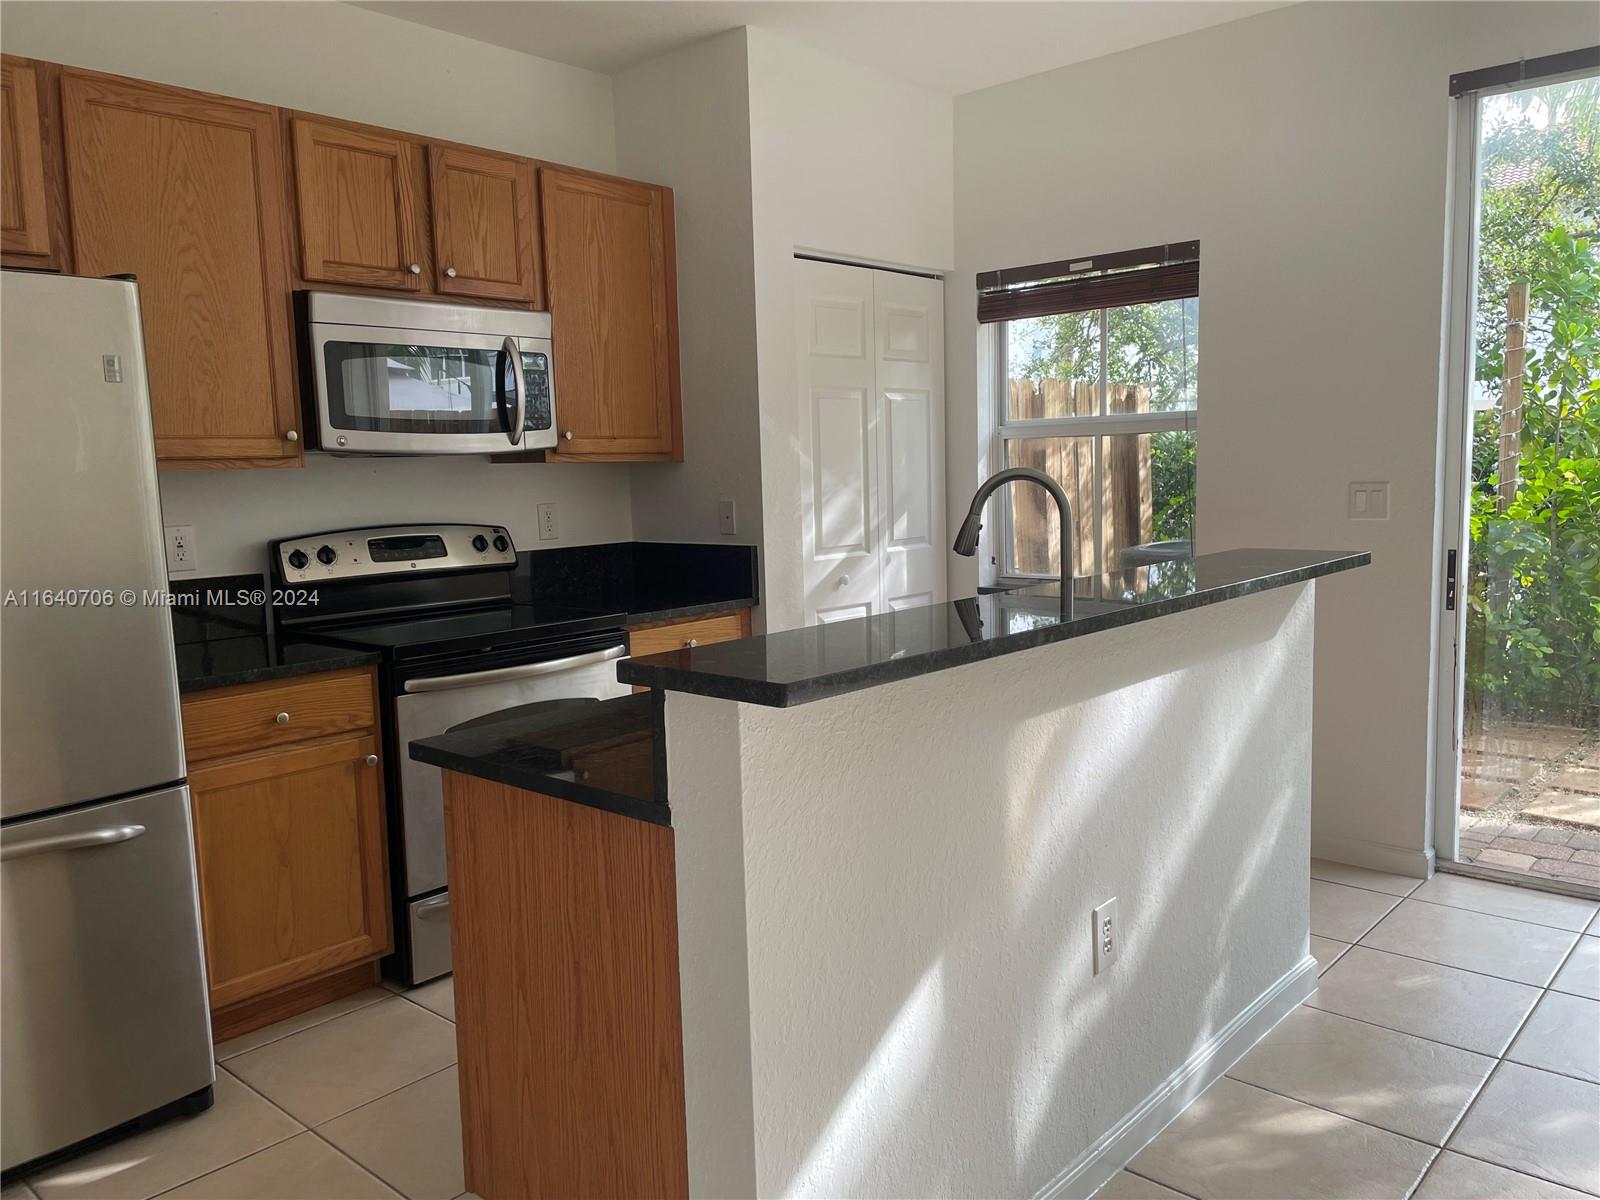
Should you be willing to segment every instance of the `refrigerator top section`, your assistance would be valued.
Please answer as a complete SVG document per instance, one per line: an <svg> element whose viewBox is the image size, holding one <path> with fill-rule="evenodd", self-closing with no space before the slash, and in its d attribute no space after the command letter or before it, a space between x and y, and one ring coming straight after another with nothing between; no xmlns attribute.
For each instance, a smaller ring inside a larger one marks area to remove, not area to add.
<svg viewBox="0 0 1600 1200"><path fill-rule="evenodd" d="M0 272L0 392L4 405L4 438L0 440L0 592L6 603L0 646L5 665L0 703L0 812L6 819L175 783L185 775L158 492L137 287L133 282L10 271Z"/></svg>

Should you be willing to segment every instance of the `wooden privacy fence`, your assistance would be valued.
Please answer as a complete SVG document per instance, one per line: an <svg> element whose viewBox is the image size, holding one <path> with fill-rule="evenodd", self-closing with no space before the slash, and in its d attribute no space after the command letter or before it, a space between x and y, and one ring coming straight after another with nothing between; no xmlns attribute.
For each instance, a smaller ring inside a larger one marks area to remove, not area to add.
<svg viewBox="0 0 1600 1200"><path fill-rule="evenodd" d="M1106 570L1117 570L1119 549L1153 540L1153 495L1150 435L1123 434L1104 437L1104 468L1101 481L1101 558ZM1095 525L1093 435L1008 438L1008 465L1029 467L1045 472L1061 482L1072 504L1075 526L1074 575L1093 574ZM1026 486L1011 488L1013 561L1016 571L1031 574L1059 574L1059 527L1056 506L1041 488ZM1096 415L1099 385L1087 381L1011 379L1009 393L1009 417L1014 420ZM1108 392L1108 413L1149 412L1150 390L1140 385L1113 385Z"/></svg>

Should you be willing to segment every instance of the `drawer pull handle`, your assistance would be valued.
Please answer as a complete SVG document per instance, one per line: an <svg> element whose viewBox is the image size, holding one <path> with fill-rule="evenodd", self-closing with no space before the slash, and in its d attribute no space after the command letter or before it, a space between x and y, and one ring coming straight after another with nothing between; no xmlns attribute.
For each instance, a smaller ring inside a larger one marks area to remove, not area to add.
<svg viewBox="0 0 1600 1200"><path fill-rule="evenodd" d="M278 712L274 719L276 724L283 727L289 723L289 714L286 712Z"/></svg>
<svg viewBox="0 0 1600 1200"><path fill-rule="evenodd" d="M369 754L365 756L365 765L374 766L378 765L379 760L377 754Z"/></svg>

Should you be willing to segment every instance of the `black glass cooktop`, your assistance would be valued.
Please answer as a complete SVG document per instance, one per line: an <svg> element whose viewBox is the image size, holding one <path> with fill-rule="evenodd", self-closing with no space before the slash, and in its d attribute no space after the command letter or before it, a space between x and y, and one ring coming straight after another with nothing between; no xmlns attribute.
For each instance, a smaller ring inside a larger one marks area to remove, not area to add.
<svg viewBox="0 0 1600 1200"><path fill-rule="evenodd" d="M408 658L437 653L496 649L523 642L540 641L621 629L625 614L565 607L516 603L467 611L356 622L303 630L319 639L380 650L395 658Z"/></svg>

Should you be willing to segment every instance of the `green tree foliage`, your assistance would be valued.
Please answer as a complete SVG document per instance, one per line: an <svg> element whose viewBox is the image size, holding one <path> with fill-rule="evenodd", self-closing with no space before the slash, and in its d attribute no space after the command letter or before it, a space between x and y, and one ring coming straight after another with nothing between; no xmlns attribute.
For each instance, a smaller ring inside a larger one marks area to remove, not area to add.
<svg viewBox="0 0 1600 1200"><path fill-rule="evenodd" d="M1476 375L1481 394L1496 399L1496 408L1477 413L1474 422L1468 648L1469 718L1487 709L1519 717L1591 725L1600 721L1600 263L1594 238L1600 230L1600 83L1587 80L1498 98L1486 115L1482 157ZM1522 442L1515 498L1500 512L1498 463L1507 287L1519 279L1529 283Z"/></svg>

